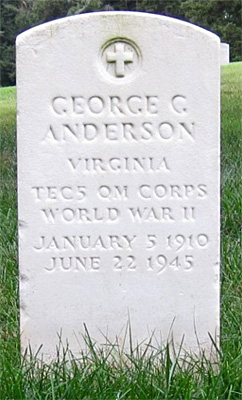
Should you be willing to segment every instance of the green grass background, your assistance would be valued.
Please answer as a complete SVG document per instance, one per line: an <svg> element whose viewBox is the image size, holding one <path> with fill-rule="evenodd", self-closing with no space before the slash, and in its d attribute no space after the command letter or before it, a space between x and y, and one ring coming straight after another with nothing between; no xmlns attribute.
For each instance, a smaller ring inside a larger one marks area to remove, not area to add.
<svg viewBox="0 0 242 400"><path fill-rule="evenodd" d="M1 180L0 201L0 363L0 400L14 399L118 399L179 399L184 400L193 399L219 400L242 399L242 301L241 228L241 128L242 106L242 63L233 63L222 68L222 155L221 159L222 169L221 189L222 193L222 223L221 306L221 347L219 353L219 363L216 369L204 357L200 360L191 358L187 363L185 371L176 360L170 358L168 349L162 352L157 350L149 357L135 350L127 357L118 353L115 358L98 351L90 340L88 354L82 354L77 361L67 354L64 359L50 365L38 365L34 356L29 360L20 357L17 247L17 234L16 139L16 104L14 87L0 89L0 121L1 143L0 176Z"/></svg>

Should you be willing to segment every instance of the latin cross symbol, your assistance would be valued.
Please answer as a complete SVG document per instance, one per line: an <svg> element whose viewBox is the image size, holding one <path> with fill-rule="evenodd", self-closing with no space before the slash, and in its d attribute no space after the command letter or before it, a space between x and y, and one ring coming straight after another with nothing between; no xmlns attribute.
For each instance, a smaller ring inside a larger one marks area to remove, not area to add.
<svg viewBox="0 0 242 400"><path fill-rule="evenodd" d="M113 52L109 51L108 50L106 59L108 63L115 63L115 72L117 77L124 77L125 75L125 64L134 62L133 52L129 51L126 51L124 47L124 43L116 43L114 49L116 50Z"/></svg>

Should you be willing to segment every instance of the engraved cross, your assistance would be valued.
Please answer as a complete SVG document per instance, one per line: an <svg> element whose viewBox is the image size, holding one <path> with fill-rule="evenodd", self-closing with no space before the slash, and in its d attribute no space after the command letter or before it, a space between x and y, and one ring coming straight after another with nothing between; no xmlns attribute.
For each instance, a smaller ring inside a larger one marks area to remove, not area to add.
<svg viewBox="0 0 242 400"><path fill-rule="evenodd" d="M124 77L125 75L125 64L134 62L133 55L134 54L130 51L125 51L123 43L116 43L115 46L115 51L113 52L107 52L107 58L106 58L108 63L116 63L115 68L115 72L117 77Z"/></svg>

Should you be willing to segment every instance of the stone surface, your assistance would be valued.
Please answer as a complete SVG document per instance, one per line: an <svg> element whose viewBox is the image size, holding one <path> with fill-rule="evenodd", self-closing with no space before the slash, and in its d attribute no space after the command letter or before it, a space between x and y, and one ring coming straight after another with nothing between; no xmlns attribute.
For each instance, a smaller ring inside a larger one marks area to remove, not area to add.
<svg viewBox="0 0 242 400"><path fill-rule="evenodd" d="M63 19L39 26L20 35L17 40L19 244L21 319L21 341L23 350L30 344L34 353L41 346L44 357L54 357L59 334L76 355L83 345L82 337L85 323L91 337L101 344L105 342L105 334L112 342L117 338L122 345L126 326L130 320L134 343L146 343L152 334L157 345L172 341L178 346L182 340L185 350L198 353L202 349L209 353L212 346L209 334L218 341L219 327L219 90L219 39L209 32L187 23L165 17L140 13L109 12L82 15Z"/></svg>
<svg viewBox="0 0 242 400"><path fill-rule="evenodd" d="M226 65L230 63L230 48L229 44L225 43L221 43L220 46L220 61L221 65Z"/></svg>

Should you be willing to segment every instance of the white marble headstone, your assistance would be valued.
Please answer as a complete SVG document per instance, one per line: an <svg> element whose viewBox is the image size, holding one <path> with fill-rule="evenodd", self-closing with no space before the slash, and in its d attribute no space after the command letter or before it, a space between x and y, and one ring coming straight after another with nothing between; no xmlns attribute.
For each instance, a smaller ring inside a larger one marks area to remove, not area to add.
<svg viewBox="0 0 242 400"><path fill-rule="evenodd" d="M220 67L219 62L220 43L217 36L196 26L166 17L141 13L109 12L87 14L58 20L34 28L20 35L17 40L18 146L19 244L21 319L21 338L23 350L30 345L34 353L41 346L44 357L54 357L60 333L64 344L67 340L74 354L78 354L83 344L84 323L92 337L100 344L105 342L105 334L112 343L118 337L121 344L129 320L134 342L146 344L152 333L159 344L171 341L178 346L182 340L185 350L197 353L202 349L209 353L212 346L209 334L217 341L219 332L219 122Z"/></svg>
<svg viewBox="0 0 242 400"><path fill-rule="evenodd" d="M229 64L230 60L230 47L228 43L221 43L220 46L220 61L221 65L225 65Z"/></svg>

